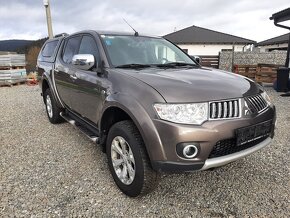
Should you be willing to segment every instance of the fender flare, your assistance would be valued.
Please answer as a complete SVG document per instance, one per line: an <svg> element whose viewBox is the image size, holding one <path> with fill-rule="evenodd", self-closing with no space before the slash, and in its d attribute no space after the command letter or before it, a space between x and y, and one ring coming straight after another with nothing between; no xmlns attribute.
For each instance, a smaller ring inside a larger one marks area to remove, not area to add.
<svg viewBox="0 0 290 218"><path fill-rule="evenodd" d="M165 160L166 156L157 129L156 129L152 119L147 112L143 106L136 100L130 96L119 94L113 94L106 101L102 111L99 127L101 127L102 117L106 110L110 108L115 107L120 109L127 113L134 123L139 131L142 137L148 154L151 162L158 160ZM134 108L134 110L130 110L129 108Z"/></svg>
<svg viewBox="0 0 290 218"><path fill-rule="evenodd" d="M45 72L44 72L41 79L41 88L43 91L43 81L46 81L56 102L58 107L63 108L64 108L64 106L60 100L57 94L56 95L55 85L54 87L53 82L51 78L49 73ZM43 92L42 94L44 94Z"/></svg>

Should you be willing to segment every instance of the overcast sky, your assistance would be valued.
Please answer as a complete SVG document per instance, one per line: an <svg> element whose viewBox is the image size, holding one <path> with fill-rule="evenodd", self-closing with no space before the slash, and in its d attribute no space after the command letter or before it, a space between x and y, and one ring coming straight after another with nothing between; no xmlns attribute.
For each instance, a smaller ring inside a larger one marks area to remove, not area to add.
<svg viewBox="0 0 290 218"><path fill-rule="evenodd" d="M162 0L107 0L103 1L93 0L50 0L54 35L63 32L72 33L80 30L89 29L128 31L131 29L123 22L123 17L139 32L154 35L164 35L183 28L194 25L215 30L258 41L260 41L286 33L288 31L274 26L273 21L268 20L272 14L285 8L290 7L290 0L262 0L258 1L248 0L180 0L176 1ZM43 0L0 0L0 40L9 39L38 39L47 36L47 30Z"/></svg>

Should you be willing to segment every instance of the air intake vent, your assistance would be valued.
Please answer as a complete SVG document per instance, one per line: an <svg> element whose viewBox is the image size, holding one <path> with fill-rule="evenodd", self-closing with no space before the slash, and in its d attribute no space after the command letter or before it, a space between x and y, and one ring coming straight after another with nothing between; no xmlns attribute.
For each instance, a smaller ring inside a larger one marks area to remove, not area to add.
<svg viewBox="0 0 290 218"><path fill-rule="evenodd" d="M227 139L219 141L214 147L209 156L209 158L214 158L223 156L228 155L233 153L238 152L243 150L254 146L261 142L267 138L267 136L266 136L244 144L240 146L237 146L236 143L236 138Z"/></svg>
<svg viewBox="0 0 290 218"><path fill-rule="evenodd" d="M254 113L258 113L264 110L268 105L264 98L259 94L258 95L247 97L245 97L245 99L251 112Z"/></svg>
<svg viewBox="0 0 290 218"><path fill-rule="evenodd" d="M210 119L225 119L236 118L240 117L240 103L239 99L233 99L235 100L230 100L215 102L210 102Z"/></svg>

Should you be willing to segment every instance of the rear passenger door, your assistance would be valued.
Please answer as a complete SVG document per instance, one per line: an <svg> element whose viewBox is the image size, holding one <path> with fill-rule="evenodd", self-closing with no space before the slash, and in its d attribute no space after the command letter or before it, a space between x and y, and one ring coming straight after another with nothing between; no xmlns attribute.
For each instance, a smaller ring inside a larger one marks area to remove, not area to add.
<svg viewBox="0 0 290 218"><path fill-rule="evenodd" d="M56 87L58 93L62 101L65 105L71 109L73 108L72 101L75 97L74 96L76 91L75 80L75 76L76 70L73 66L72 63L72 59L74 55L78 53L80 43L82 36L80 35L77 36L73 36L66 39L62 47L62 50L58 55L57 61L56 61L54 74Z"/></svg>

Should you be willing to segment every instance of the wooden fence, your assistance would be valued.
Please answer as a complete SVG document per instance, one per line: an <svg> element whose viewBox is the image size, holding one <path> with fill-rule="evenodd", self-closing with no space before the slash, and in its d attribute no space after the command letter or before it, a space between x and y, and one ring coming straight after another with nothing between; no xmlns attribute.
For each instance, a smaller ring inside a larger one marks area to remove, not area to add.
<svg viewBox="0 0 290 218"><path fill-rule="evenodd" d="M198 56L202 59L201 60L200 64L205 67L209 67L218 69L219 67L219 55L215 55L217 56Z"/></svg>

